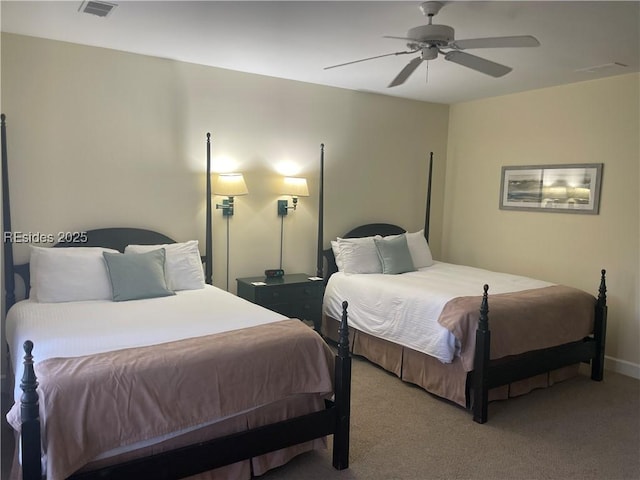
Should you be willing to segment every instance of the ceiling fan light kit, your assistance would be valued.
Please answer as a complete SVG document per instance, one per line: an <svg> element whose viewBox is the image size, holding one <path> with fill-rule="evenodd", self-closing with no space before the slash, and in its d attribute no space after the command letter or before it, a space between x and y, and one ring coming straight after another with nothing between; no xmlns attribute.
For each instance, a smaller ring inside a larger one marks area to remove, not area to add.
<svg viewBox="0 0 640 480"><path fill-rule="evenodd" d="M421 43L426 43L437 46L445 47L454 40L454 28L444 25L429 24L416 27L410 29L407 34L407 40L412 40Z"/></svg>
<svg viewBox="0 0 640 480"><path fill-rule="evenodd" d="M406 41L408 50L390 53L325 67L325 70L379 58L398 55L420 53L420 56L411 60L389 84L388 87L394 87L403 84L420 65L424 61L435 60L440 53L445 60L460 65L496 78L504 76L510 72L513 68L461 51L466 49L481 48L509 48L536 47L540 45L539 41L530 35L480 38L474 39L455 40L455 31L451 26L432 24L433 18L440 10L444 6L444 2L428 1L420 4L420 9L429 20L428 24L412 28L408 30L406 37L384 36L387 38Z"/></svg>

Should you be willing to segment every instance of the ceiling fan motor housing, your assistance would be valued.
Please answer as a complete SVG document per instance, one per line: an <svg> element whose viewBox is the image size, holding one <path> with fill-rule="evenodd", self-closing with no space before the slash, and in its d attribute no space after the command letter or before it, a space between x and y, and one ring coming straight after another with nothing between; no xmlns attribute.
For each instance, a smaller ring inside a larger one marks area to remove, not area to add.
<svg viewBox="0 0 640 480"><path fill-rule="evenodd" d="M438 25L432 24L430 25L425 25L412 28L407 32L407 37L421 44L434 45L440 46L442 47L447 45L454 40L454 30L452 27L444 25Z"/></svg>

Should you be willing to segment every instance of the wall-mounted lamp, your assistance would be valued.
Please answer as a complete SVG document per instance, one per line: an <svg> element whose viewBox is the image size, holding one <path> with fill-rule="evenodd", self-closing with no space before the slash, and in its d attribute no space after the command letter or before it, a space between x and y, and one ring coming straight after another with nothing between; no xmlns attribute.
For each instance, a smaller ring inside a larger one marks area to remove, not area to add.
<svg viewBox="0 0 640 480"><path fill-rule="evenodd" d="M277 207L277 212L281 219L280 246L280 271L283 267L283 245L284 223L284 216L288 215L288 210L291 209L296 210L298 201L298 197L308 197L309 193L307 183L305 178L289 177L284 177L283 186L280 193L283 195L288 195L292 196L292 201L293 205L289 206L287 200L278 200Z"/></svg>
<svg viewBox="0 0 640 480"><path fill-rule="evenodd" d="M222 209L222 214L227 219L226 232L226 290L229 291L229 248L230 244L229 225L229 219L234 213L234 197L248 194L248 190L243 177L242 173L227 173L218 175L213 191L215 195L227 196L228 198L223 200L222 204L216 204L216 209Z"/></svg>
<svg viewBox="0 0 640 480"><path fill-rule="evenodd" d="M284 177L283 186L281 194L292 196L292 206L288 206L288 200L278 200L277 209L279 216L287 216L289 208L295 210L297 207L298 197L308 197L309 193L306 178L288 177Z"/></svg>
<svg viewBox="0 0 640 480"><path fill-rule="evenodd" d="M248 194L248 190L243 177L242 173L228 173L224 174L219 174L213 191L215 195L225 196L229 197L223 201L222 204L216 204L216 209L222 209L223 216L233 216L234 212L234 197Z"/></svg>

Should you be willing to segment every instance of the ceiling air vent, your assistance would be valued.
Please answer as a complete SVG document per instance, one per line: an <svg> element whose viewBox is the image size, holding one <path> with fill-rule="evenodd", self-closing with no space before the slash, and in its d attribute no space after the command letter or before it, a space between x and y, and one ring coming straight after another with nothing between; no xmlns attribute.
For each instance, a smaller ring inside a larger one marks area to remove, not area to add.
<svg viewBox="0 0 640 480"><path fill-rule="evenodd" d="M87 0L83 1L79 9L80 12L95 15L100 17L104 17L108 16L117 5L113 3L111 3L100 1Z"/></svg>

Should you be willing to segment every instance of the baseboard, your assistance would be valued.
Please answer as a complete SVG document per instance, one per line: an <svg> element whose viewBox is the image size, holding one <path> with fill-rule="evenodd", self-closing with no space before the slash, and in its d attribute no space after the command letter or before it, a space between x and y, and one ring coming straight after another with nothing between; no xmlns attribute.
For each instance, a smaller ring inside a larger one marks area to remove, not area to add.
<svg viewBox="0 0 640 480"><path fill-rule="evenodd" d="M640 365L630 362L605 355L605 369L608 370L614 371L621 374L635 378L640 380Z"/></svg>

